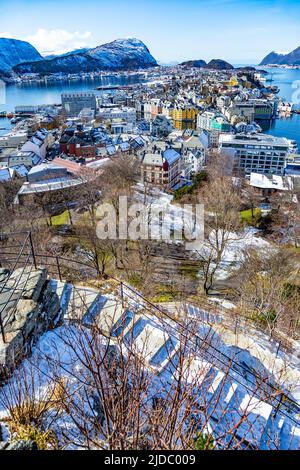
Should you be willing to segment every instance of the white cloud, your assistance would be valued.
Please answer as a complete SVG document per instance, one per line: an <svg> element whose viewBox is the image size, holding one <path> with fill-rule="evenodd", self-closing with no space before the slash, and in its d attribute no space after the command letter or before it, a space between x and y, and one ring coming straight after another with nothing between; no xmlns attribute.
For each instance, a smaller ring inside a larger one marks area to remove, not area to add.
<svg viewBox="0 0 300 470"><path fill-rule="evenodd" d="M13 38L13 35L9 32L0 32L0 38L9 38L9 39Z"/></svg>
<svg viewBox="0 0 300 470"><path fill-rule="evenodd" d="M87 47L87 42L85 41L91 37L91 32L87 31L83 32L78 31L72 32L61 29L57 29L49 30L40 28L35 34L28 36L24 39L34 46L41 54L62 54L73 50L82 48Z"/></svg>

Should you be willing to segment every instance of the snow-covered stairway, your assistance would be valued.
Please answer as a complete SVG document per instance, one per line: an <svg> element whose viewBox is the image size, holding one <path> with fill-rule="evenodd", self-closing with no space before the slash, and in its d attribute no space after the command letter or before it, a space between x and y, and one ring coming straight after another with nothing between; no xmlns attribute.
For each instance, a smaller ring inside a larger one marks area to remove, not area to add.
<svg viewBox="0 0 300 470"><path fill-rule="evenodd" d="M205 342L196 340L190 347L194 357L189 367L189 376L187 380L197 377L199 401L206 411L211 432L225 446L251 448L270 448L270 435L274 437L273 448L287 449L292 448L297 449L300 445L300 430L295 411L289 416L285 408L276 410L269 398L269 388L256 394L254 381L249 380L249 373L240 376L240 366L227 370L228 363L222 368L223 359L221 351L215 354L216 362L211 351L203 346ZM151 312L151 306L145 304L145 299L140 299L138 294L123 286L118 295L103 293L93 288L62 283L52 280L51 285L59 299L63 321L81 323L88 327L97 326L102 333L113 338L126 347L132 348L143 357L148 366L168 383L172 381L176 372L176 364L180 343L176 323L155 311ZM189 305L188 312L192 317L199 316L203 325L203 331L213 332L213 324L222 322L222 315L210 316L197 307Z"/></svg>

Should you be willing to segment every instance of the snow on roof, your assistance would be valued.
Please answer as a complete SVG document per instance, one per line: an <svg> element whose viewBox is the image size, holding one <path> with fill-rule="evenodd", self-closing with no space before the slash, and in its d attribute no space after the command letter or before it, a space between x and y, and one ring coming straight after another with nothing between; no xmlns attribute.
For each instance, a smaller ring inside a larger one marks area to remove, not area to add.
<svg viewBox="0 0 300 470"><path fill-rule="evenodd" d="M51 179L38 183L27 183L23 184L23 185L19 191L18 196L24 194L29 194L49 191L53 191L79 185L83 183L82 180L67 178L58 178L51 180Z"/></svg>
<svg viewBox="0 0 300 470"><path fill-rule="evenodd" d="M252 172L250 176L250 186L251 186L263 189L275 189L285 191L293 189L293 183L291 177L283 177L279 175L266 175Z"/></svg>
<svg viewBox="0 0 300 470"><path fill-rule="evenodd" d="M44 143L45 142L41 140L35 136L33 136L30 140L30 142L38 146L39 147L41 147Z"/></svg>
<svg viewBox="0 0 300 470"><path fill-rule="evenodd" d="M8 168L5 167L5 168L0 169L0 181L4 182L5 181L9 181L11 178L11 173Z"/></svg>
<svg viewBox="0 0 300 470"><path fill-rule="evenodd" d="M106 149L108 154L111 155L115 154L116 152L116 147L113 145L109 145L111 146L107 146Z"/></svg>
<svg viewBox="0 0 300 470"><path fill-rule="evenodd" d="M119 145L119 146L123 152L124 152L130 149L130 146L128 142L124 142L120 144Z"/></svg>
<svg viewBox="0 0 300 470"><path fill-rule="evenodd" d="M149 153L145 155L143 160L143 164L148 165L155 165L162 166L163 162L163 159L161 154L159 153Z"/></svg>
<svg viewBox="0 0 300 470"><path fill-rule="evenodd" d="M25 165L20 165L18 166L12 166L11 168L16 171L17 174L21 177L26 177L29 172L29 171L26 167Z"/></svg>
<svg viewBox="0 0 300 470"><path fill-rule="evenodd" d="M168 149L163 152L163 156L167 161L169 164L173 164L174 163L179 159L181 158L180 154L173 149Z"/></svg>

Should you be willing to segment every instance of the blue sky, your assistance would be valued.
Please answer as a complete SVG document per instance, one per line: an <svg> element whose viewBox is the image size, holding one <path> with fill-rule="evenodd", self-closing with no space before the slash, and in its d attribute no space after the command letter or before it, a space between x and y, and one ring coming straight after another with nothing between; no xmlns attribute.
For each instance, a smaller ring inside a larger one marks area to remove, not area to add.
<svg viewBox="0 0 300 470"><path fill-rule="evenodd" d="M0 36L29 40L42 53L60 53L78 48L95 46L122 37L136 37L143 40L157 60L164 63L194 59L222 58L233 63L256 63L272 50L288 52L300 46L300 0L138 0L4 0L0 0Z"/></svg>

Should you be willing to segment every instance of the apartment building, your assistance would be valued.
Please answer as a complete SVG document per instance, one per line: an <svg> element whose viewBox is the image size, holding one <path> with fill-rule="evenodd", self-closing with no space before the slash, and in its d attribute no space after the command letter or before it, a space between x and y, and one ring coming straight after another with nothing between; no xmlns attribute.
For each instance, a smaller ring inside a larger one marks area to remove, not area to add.
<svg viewBox="0 0 300 470"><path fill-rule="evenodd" d="M178 152L171 148L164 150L160 148L154 148L151 152L147 153L143 156L141 168L141 173L142 181L150 183L154 185L160 186L166 189L170 189L180 181L182 169L182 157Z"/></svg>
<svg viewBox="0 0 300 470"><path fill-rule="evenodd" d="M95 113L97 107L96 102L96 98L94 93L84 92L86 93L63 93L61 96L63 109L68 116L78 116L80 112L84 109L92 109Z"/></svg>
<svg viewBox="0 0 300 470"><path fill-rule="evenodd" d="M120 119L128 123L136 124L136 114L137 112L135 108L131 107L122 107L114 108L116 107L113 108L100 108L98 113L98 117L103 120L107 120L112 121L116 119Z"/></svg>
<svg viewBox="0 0 300 470"><path fill-rule="evenodd" d="M290 144L288 139L276 137L270 135L260 134L248 135L250 134L239 134L235 135L220 135L219 151L233 158L233 169L245 172L246 176L252 173L273 174L283 175L287 158L290 152Z"/></svg>
<svg viewBox="0 0 300 470"><path fill-rule="evenodd" d="M20 145L25 143L27 140L27 132L22 131L18 132L12 132L0 137L0 149L3 148L16 148Z"/></svg>

